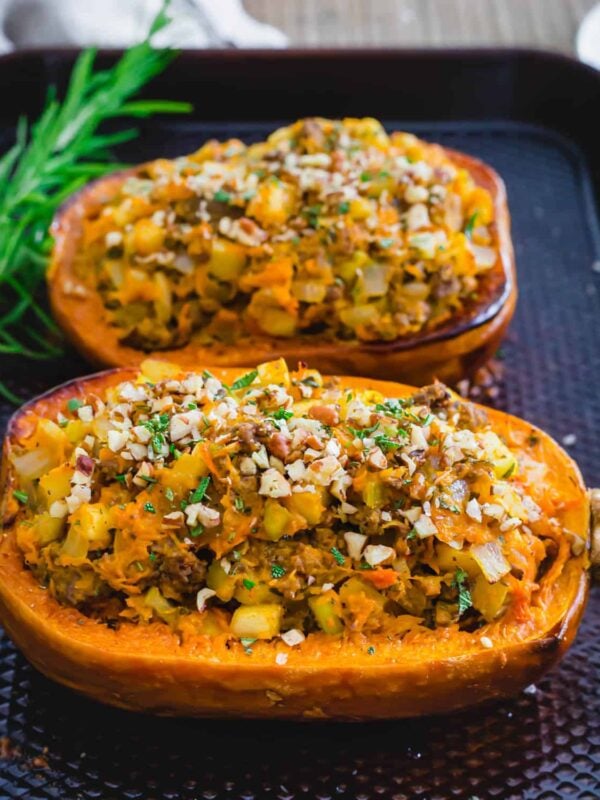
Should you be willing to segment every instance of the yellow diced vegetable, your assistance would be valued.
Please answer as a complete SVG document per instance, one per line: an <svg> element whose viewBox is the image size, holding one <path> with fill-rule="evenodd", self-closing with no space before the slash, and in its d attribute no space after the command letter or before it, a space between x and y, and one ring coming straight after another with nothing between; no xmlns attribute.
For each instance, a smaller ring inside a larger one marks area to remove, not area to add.
<svg viewBox="0 0 600 800"><path fill-rule="evenodd" d="M290 379L288 367L284 359L281 358L276 360L263 363L257 366L258 376L261 383L266 384L274 384L281 385L287 388L290 386Z"/></svg>
<svg viewBox="0 0 600 800"><path fill-rule="evenodd" d="M181 368L172 363L165 362L155 359L145 359L140 366L141 374L145 380L155 383L177 377L181 371Z"/></svg>
<svg viewBox="0 0 600 800"><path fill-rule="evenodd" d="M235 575L231 575L225 572L219 561L213 561L208 570L206 582L208 587L216 592L217 597L224 602L227 602L233 598L237 583L237 579Z"/></svg>
<svg viewBox="0 0 600 800"><path fill-rule="evenodd" d="M94 504L84 504L71 515L70 521L72 526L79 524L86 537L89 544L89 549L102 549L108 547L111 542L110 530L112 526L109 509L104 505L100 503Z"/></svg>
<svg viewBox="0 0 600 800"><path fill-rule="evenodd" d="M247 259L245 250L241 245L222 239L217 239L213 241L208 268L209 273L220 281L232 281L239 277L243 270Z"/></svg>
<svg viewBox="0 0 600 800"><path fill-rule="evenodd" d="M160 485L173 491L176 497L181 499L190 491L196 488L200 479L208 474L208 469L204 460L201 447L197 444L191 453L187 453L180 456L169 468L161 469L159 473L159 481Z"/></svg>
<svg viewBox="0 0 600 800"><path fill-rule="evenodd" d="M387 497L386 489L382 482L375 476L369 476L362 493L365 504L370 508L378 508L385 504Z"/></svg>
<svg viewBox="0 0 600 800"><path fill-rule="evenodd" d="M247 215L254 218L263 225L280 225L286 222L294 210L295 198L295 191L294 187L282 181L272 180L261 184L257 193L248 204Z"/></svg>
<svg viewBox="0 0 600 800"><path fill-rule="evenodd" d="M472 578L481 574L479 566L471 554L465 550L458 550L454 549L442 542L438 542L436 548L438 562L441 572L454 572L458 569L463 570Z"/></svg>
<svg viewBox="0 0 600 800"><path fill-rule="evenodd" d="M311 598L308 602L311 610L319 626L325 633L332 634L338 634L342 632L344 627L341 617L341 605L338 595L332 590Z"/></svg>
<svg viewBox="0 0 600 800"><path fill-rule="evenodd" d="M384 596L371 585L364 582L357 578L352 577L341 586L339 593L342 603L347 603L352 597L363 596L375 602L382 609L386 601Z"/></svg>
<svg viewBox="0 0 600 800"><path fill-rule="evenodd" d="M248 605L239 607L234 613L230 625L231 632L239 638L270 639L279 634L283 612L282 606L274 604L260 604L256 605Z"/></svg>
<svg viewBox="0 0 600 800"><path fill-rule="evenodd" d="M374 212L375 205L367 198L359 197L350 201L349 215L354 219L361 220L370 217Z"/></svg>
<svg viewBox="0 0 600 800"><path fill-rule="evenodd" d="M325 508L321 494L317 492L294 492L291 496L285 499L285 503L288 509L294 513L301 515L311 527L316 525L321 521Z"/></svg>
<svg viewBox="0 0 600 800"><path fill-rule="evenodd" d="M276 540L280 539L285 534L290 532L289 528L292 520L292 515L286 508L276 501L271 499L267 499L264 509L263 520L263 527L269 539Z"/></svg>
<svg viewBox="0 0 600 800"><path fill-rule="evenodd" d="M45 512L35 517L31 529L31 534L39 545L43 546L60 538L65 524L65 519L51 517L48 512Z"/></svg>
<svg viewBox="0 0 600 800"><path fill-rule="evenodd" d="M139 219L134 225L132 241L134 249L139 253L143 255L151 255L161 249L165 239L166 231L151 220L151 219Z"/></svg>
<svg viewBox="0 0 600 800"><path fill-rule="evenodd" d="M286 337L290 337L294 335L296 331L296 317L283 310L275 308L267 308L262 312L260 316L256 321L262 331L272 336Z"/></svg>
<svg viewBox="0 0 600 800"><path fill-rule="evenodd" d="M39 485L39 492L46 508L48 508L56 501L64 498L69 495L71 490L70 483L74 470L69 464L64 464L51 470L40 478Z"/></svg>
<svg viewBox="0 0 600 800"><path fill-rule="evenodd" d="M81 525L71 525L66 538L61 548L61 557L65 556L71 559L82 559L87 556L88 548L88 539L86 533Z"/></svg>
<svg viewBox="0 0 600 800"><path fill-rule="evenodd" d="M144 598L145 604L151 608L156 613L159 618L168 623L174 620L178 613L176 608L165 598L157 587L151 587L146 593Z"/></svg>
<svg viewBox="0 0 600 800"><path fill-rule="evenodd" d="M471 590L471 596L473 605L483 616L489 622L493 621L502 611L506 603L509 591L508 586L501 582L490 584L483 575L477 577Z"/></svg>

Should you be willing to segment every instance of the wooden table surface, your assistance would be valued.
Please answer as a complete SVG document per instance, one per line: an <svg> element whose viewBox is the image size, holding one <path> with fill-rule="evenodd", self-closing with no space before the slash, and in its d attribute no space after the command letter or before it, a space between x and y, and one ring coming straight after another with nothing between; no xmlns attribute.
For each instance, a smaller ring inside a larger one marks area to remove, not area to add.
<svg viewBox="0 0 600 800"><path fill-rule="evenodd" d="M245 7L255 16L278 27L289 36L291 46L397 46L401 47L444 46L530 46L573 53L575 32L584 15L598 0L244 0Z"/></svg>

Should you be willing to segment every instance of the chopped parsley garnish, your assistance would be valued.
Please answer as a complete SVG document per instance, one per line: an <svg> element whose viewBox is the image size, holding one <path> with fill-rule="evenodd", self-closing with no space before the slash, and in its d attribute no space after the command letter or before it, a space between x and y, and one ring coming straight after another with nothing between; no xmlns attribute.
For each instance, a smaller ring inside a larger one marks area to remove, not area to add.
<svg viewBox="0 0 600 800"><path fill-rule="evenodd" d="M166 499L170 502L173 502L174 498L174 492L172 488L171 487L167 487L165 491L165 495Z"/></svg>
<svg viewBox="0 0 600 800"><path fill-rule="evenodd" d="M242 582L244 587L248 590L250 590L254 588L256 584L255 582L249 579L245 578L244 578Z"/></svg>
<svg viewBox="0 0 600 800"><path fill-rule="evenodd" d="M303 213L307 220L309 227L316 229L319 225L319 217L321 212L322 206L321 204L317 204L307 208Z"/></svg>
<svg viewBox="0 0 600 800"><path fill-rule="evenodd" d="M478 212L474 212L469 218L465 226L464 231L465 235L470 239L472 235L478 216Z"/></svg>
<svg viewBox="0 0 600 800"><path fill-rule="evenodd" d="M337 547L333 546L330 550L330 552L339 566L344 566L345 562L345 558L342 554Z"/></svg>
<svg viewBox="0 0 600 800"><path fill-rule="evenodd" d="M289 411L282 407L278 409L270 415L273 419L278 420L290 420L293 416L293 412Z"/></svg>
<svg viewBox="0 0 600 800"><path fill-rule="evenodd" d="M13 497L21 503L24 504L28 502L28 494L20 490L17 490L13 491Z"/></svg>
<svg viewBox="0 0 600 800"><path fill-rule="evenodd" d="M156 414L152 419L143 422L143 426L152 433L151 446L156 455L160 454L162 447L165 443L164 433L169 426L170 418L167 413Z"/></svg>
<svg viewBox="0 0 600 800"><path fill-rule="evenodd" d="M252 652L251 645L255 643L257 640L256 638L242 637L239 642L243 645L246 654L251 656Z"/></svg>
<svg viewBox="0 0 600 800"><path fill-rule="evenodd" d="M223 189L219 189L214 195L213 198L216 202L229 203L231 199L231 194Z"/></svg>
<svg viewBox="0 0 600 800"><path fill-rule="evenodd" d="M472 598L467 584L468 580L468 574L463 570L459 568L456 571L455 576L452 582L452 587L458 589L458 609L459 617L472 606Z"/></svg>
<svg viewBox="0 0 600 800"><path fill-rule="evenodd" d="M258 370L252 370L239 378L231 384L231 389L235 391L248 387L255 380L258 375Z"/></svg>
<svg viewBox="0 0 600 800"><path fill-rule="evenodd" d="M155 514L156 510L153 504L149 502L146 502L144 506L144 510L150 513Z"/></svg>
<svg viewBox="0 0 600 800"><path fill-rule="evenodd" d="M357 438L362 440L369 437L373 433L379 428L379 421L372 426L367 428L358 429L348 426L349 431Z"/></svg>
<svg viewBox="0 0 600 800"><path fill-rule="evenodd" d="M200 524L198 525L189 531L190 535L192 538L196 538L204 533L204 527Z"/></svg>
<svg viewBox="0 0 600 800"><path fill-rule="evenodd" d="M157 554L153 552L150 552L149 555L149 559L151 562L155 562L157 559Z"/></svg>
<svg viewBox="0 0 600 800"><path fill-rule="evenodd" d="M205 495L207 489L210 483L210 476L204 476L201 480L196 489L190 494L189 499L189 503L196 503L201 502Z"/></svg>
<svg viewBox="0 0 600 800"><path fill-rule="evenodd" d="M244 500L240 496L236 495L234 499L234 506L237 511L241 513L245 512L245 505Z"/></svg>
<svg viewBox="0 0 600 800"><path fill-rule="evenodd" d="M373 438L377 446L381 448L383 452L396 449L400 446L400 443L391 439L387 436L382 434Z"/></svg>
<svg viewBox="0 0 600 800"><path fill-rule="evenodd" d="M406 416L406 414L403 401L399 399L390 399L382 403L376 404L375 409L378 412L384 415L400 419Z"/></svg>
<svg viewBox="0 0 600 800"><path fill-rule="evenodd" d="M375 653L375 647L371 646L369 646L367 650L367 653L370 655L374 655Z"/></svg>
<svg viewBox="0 0 600 800"><path fill-rule="evenodd" d="M83 401L78 398L71 398L67 403L67 407L69 411L73 413L75 412L84 405Z"/></svg>
<svg viewBox="0 0 600 800"><path fill-rule="evenodd" d="M338 212L341 214L346 214L349 212L350 206L349 202L345 201L342 201L338 206Z"/></svg>
<svg viewBox="0 0 600 800"><path fill-rule="evenodd" d="M116 473L115 478L118 482L122 484L126 484L126 473L120 473L122 474L117 474Z"/></svg>
<svg viewBox="0 0 600 800"><path fill-rule="evenodd" d="M283 577L286 573L285 568L278 564L273 563L271 566L271 574L273 579L279 579Z"/></svg>
<svg viewBox="0 0 600 800"><path fill-rule="evenodd" d="M412 528L410 532L408 533L406 537L407 541L416 539L417 537L417 532L415 528Z"/></svg>
<svg viewBox="0 0 600 800"><path fill-rule="evenodd" d="M153 484L157 483L157 479L151 476L147 475L139 475L139 477L147 483L149 484Z"/></svg>
<svg viewBox="0 0 600 800"><path fill-rule="evenodd" d="M372 179L372 175L371 173L367 171L363 171L360 175L360 181L363 182L367 182L371 180Z"/></svg>
<svg viewBox="0 0 600 800"><path fill-rule="evenodd" d="M195 402L191 402L187 404L186 409L189 410L196 410L198 407L196 403Z"/></svg>

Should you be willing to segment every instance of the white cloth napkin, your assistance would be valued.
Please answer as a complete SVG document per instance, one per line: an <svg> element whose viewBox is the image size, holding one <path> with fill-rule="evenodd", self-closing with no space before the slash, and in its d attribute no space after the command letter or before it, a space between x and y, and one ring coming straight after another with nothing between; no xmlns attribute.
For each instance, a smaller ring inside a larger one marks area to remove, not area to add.
<svg viewBox="0 0 600 800"><path fill-rule="evenodd" d="M600 2L590 10L584 19L579 29L576 40L577 52L580 60L600 70Z"/></svg>
<svg viewBox="0 0 600 800"><path fill-rule="evenodd" d="M91 45L110 48L123 48L140 41L161 5L161 0L0 0L0 53L28 47L63 46L87 47ZM287 39L283 33L269 25L257 21L246 12L240 0L172 0L169 13L174 21L156 36L156 45L184 48L227 47L286 47Z"/></svg>

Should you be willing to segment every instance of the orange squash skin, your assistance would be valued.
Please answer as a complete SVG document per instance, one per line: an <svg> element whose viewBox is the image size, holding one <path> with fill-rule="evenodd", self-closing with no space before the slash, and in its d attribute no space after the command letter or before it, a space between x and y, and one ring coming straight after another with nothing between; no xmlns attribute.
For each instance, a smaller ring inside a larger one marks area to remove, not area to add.
<svg viewBox="0 0 600 800"><path fill-rule="evenodd" d="M9 459L14 442L28 433L32 414L53 415L66 399L84 391L100 390L130 377L132 370L116 370L67 384L31 402L12 418L4 444L0 484L2 488L4 529L0 545L0 620L11 638L35 667L50 678L102 702L118 707L164 715L359 720L407 717L452 711L477 703L510 696L534 682L562 656L573 641L586 601L588 586L588 551L569 559L557 582L545 589L547 608L542 626L529 622L516 627L496 622L477 634L441 629L419 635L409 643L375 636L345 640L314 633L299 647L290 648L280 641L254 643L251 656L240 646L228 649L224 638L198 636L181 642L166 624L124 625L118 632L88 618L75 609L59 605L25 567L15 541L14 522L15 513ZM488 411L494 429L526 451L526 442L533 432L538 438L537 451L548 466L548 477L562 493L567 507L560 520L589 543L589 504L582 478L574 462L550 437L521 420L498 411ZM403 385L345 377L342 386L380 389L388 396L404 396L413 390ZM222 380L232 379L234 371L210 367ZM492 639L493 647L483 647L479 637L483 633ZM276 653L287 653L287 664L276 664Z"/></svg>
<svg viewBox="0 0 600 800"><path fill-rule="evenodd" d="M325 374L347 374L366 375L377 378L398 378L418 386L437 378L451 384L472 372L495 352L514 313L517 297L516 269L510 231L510 220L504 183L494 170L479 160L456 151L444 149L445 154L458 166L470 172L476 184L488 190L493 198L495 213L494 232L499 254L498 262L481 280L478 299L443 325L390 342L368 343L357 341L322 342L309 337L285 339L246 337L234 346L221 345L203 346L191 341L186 347L161 351L161 357L188 368L204 362L223 367L247 366L281 357L293 364L302 359ZM111 367L137 365L147 356L146 352L128 346L119 341L120 330L110 323L100 295L76 275L74 265L86 214L111 198L126 178L137 173L136 169L108 176L89 185L71 198L58 213L52 227L55 243L48 278L48 293L54 317L75 347L94 364Z"/></svg>

